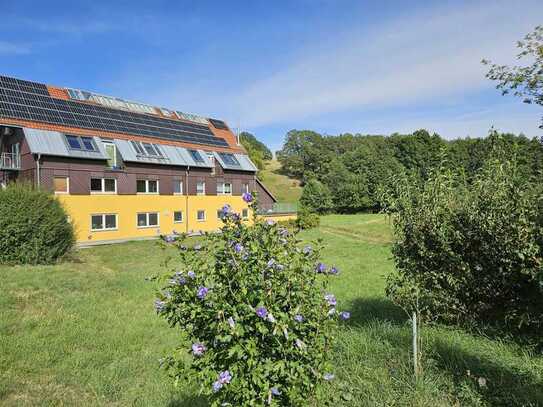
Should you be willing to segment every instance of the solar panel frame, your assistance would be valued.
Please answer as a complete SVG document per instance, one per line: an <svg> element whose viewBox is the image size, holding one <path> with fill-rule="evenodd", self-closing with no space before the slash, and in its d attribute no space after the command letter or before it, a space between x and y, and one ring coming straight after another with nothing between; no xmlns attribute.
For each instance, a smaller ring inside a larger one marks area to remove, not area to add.
<svg viewBox="0 0 543 407"><path fill-rule="evenodd" d="M224 121L216 119L208 118L209 121L215 128L223 130L228 130L228 127Z"/></svg>
<svg viewBox="0 0 543 407"><path fill-rule="evenodd" d="M227 142L223 139L215 136L207 125L196 123L189 123L145 114L126 111L108 107L70 100L58 99L51 97L46 86L42 84L0 76L0 116L94 130L132 134L166 140L177 141L209 146L228 147Z"/></svg>

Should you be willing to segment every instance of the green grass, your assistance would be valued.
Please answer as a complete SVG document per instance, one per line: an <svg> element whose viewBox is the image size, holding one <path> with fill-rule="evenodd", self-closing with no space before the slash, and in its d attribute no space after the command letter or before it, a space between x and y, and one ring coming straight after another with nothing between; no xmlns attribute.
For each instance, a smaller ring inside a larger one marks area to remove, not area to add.
<svg viewBox="0 0 543 407"><path fill-rule="evenodd" d="M281 166L279 162L275 160L266 162L266 168L259 172L259 177L264 184L276 198L281 203L294 203L298 202L301 195L302 189L299 181L288 177L279 173L279 170Z"/></svg>
<svg viewBox="0 0 543 407"><path fill-rule="evenodd" d="M9 406L30 405L93 405L190 406L205 405L196 397L195 389L182 387L178 390L157 366L157 360L180 342L179 335L153 313L153 284L144 279L158 269L162 255L153 242L134 242L121 245L96 247L78 252L76 260L49 267L0 267L2 286L0 293L0 404ZM329 394L344 394L340 406L386 406L543 405L543 356L505 339L489 338L456 329L438 326L423 329L424 374L417 383L412 379L410 359L410 327L403 312L391 304L384 296L385 277L393 268L390 252L390 230L386 219L379 215L334 215L322 218L321 228L303 232L303 239L325 238L326 247L322 255L325 262L339 266L342 275L333 279L331 291L337 295L340 309L352 309L352 319L338 331L333 357L337 377ZM480 386L476 380L481 377L486 378L486 386Z"/></svg>

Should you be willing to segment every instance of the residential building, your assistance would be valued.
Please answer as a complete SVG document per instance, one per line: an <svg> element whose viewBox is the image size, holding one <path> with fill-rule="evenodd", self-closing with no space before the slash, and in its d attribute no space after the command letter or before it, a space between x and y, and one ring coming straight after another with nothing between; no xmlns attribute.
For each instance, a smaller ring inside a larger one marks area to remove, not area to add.
<svg viewBox="0 0 543 407"><path fill-rule="evenodd" d="M0 76L0 181L3 185L15 181L25 181L56 194L67 210L79 243L105 242L154 237L163 234L217 230L222 224L216 212L227 203L249 221L248 205L241 198L243 192L257 191L265 203L276 201L256 177L256 168L228 125L223 121L70 88L64 88Z"/></svg>

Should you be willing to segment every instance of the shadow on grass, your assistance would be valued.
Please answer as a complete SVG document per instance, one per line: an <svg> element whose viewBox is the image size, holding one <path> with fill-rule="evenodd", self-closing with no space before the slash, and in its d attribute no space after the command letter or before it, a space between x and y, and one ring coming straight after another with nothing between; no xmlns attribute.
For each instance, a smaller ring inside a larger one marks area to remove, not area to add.
<svg viewBox="0 0 543 407"><path fill-rule="evenodd" d="M174 399L170 401L167 405L167 407L204 407L210 405L204 398L192 395L183 395L178 399Z"/></svg>
<svg viewBox="0 0 543 407"><path fill-rule="evenodd" d="M404 325L408 318L406 313L401 309L385 298L373 297L375 298L358 298L352 301L350 306L351 314L349 325L354 326L362 326L376 320L379 321L386 321L395 325Z"/></svg>
<svg viewBox="0 0 543 407"><path fill-rule="evenodd" d="M487 358L468 351L454 344L448 342L438 337L432 342L431 351L437 360L436 368L447 372L452 376L457 388L468 386L483 400L490 405L517 406L538 406L543 405L543 379L519 367L503 365ZM484 379L481 384L477 381L480 377ZM467 371L471 372L468 377Z"/></svg>
<svg viewBox="0 0 543 407"><path fill-rule="evenodd" d="M467 345L459 339L449 338L446 327L435 326L422 331L424 345L423 366L428 374L447 375L454 384L454 395L465 404L478 404L481 400L485 405L516 406L543 406L543 378L524 367L522 359L514 360L500 355L497 347L495 358L490 358L466 349ZM395 353L409 355L411 348L411 330L407 314L401 309L385 298L358 298L351 302L351 318L347 324L355 329L369 328L376 337L392 346ZM479 377L484 379L480 384Z"/></svg>

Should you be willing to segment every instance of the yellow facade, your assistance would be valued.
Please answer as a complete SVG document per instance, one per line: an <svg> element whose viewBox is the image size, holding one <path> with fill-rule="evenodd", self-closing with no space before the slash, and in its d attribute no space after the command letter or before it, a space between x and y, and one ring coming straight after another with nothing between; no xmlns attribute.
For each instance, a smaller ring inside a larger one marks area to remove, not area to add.
<svg viewBox="0 0 543 407"><path fill-rule="evenodd" d="M244 202L241 196L197 196L175 195L117 195L101 194L97 195L57 195L67 211L75 230L78 243L125 240L156 237L162 234L171 234L175 231L181 233L186 233L202 231L216 231L222 226L222 222L217 215L217 211L226 204L230 205L234 211L241 214L243 209L247 209L248 205ZM117 227L113 230L107 230L95 231L91 230L91 216L101 214L117 214ZM137 220L137 213L155 212L159 214L159 225L155 227L138 227ZM174 211L182 211L183 219L181 223L174 223ZM199 210L205 211L205 221L200 221L196 218ZM250 220L252 216L249 209L248 214Z"/></svg>

